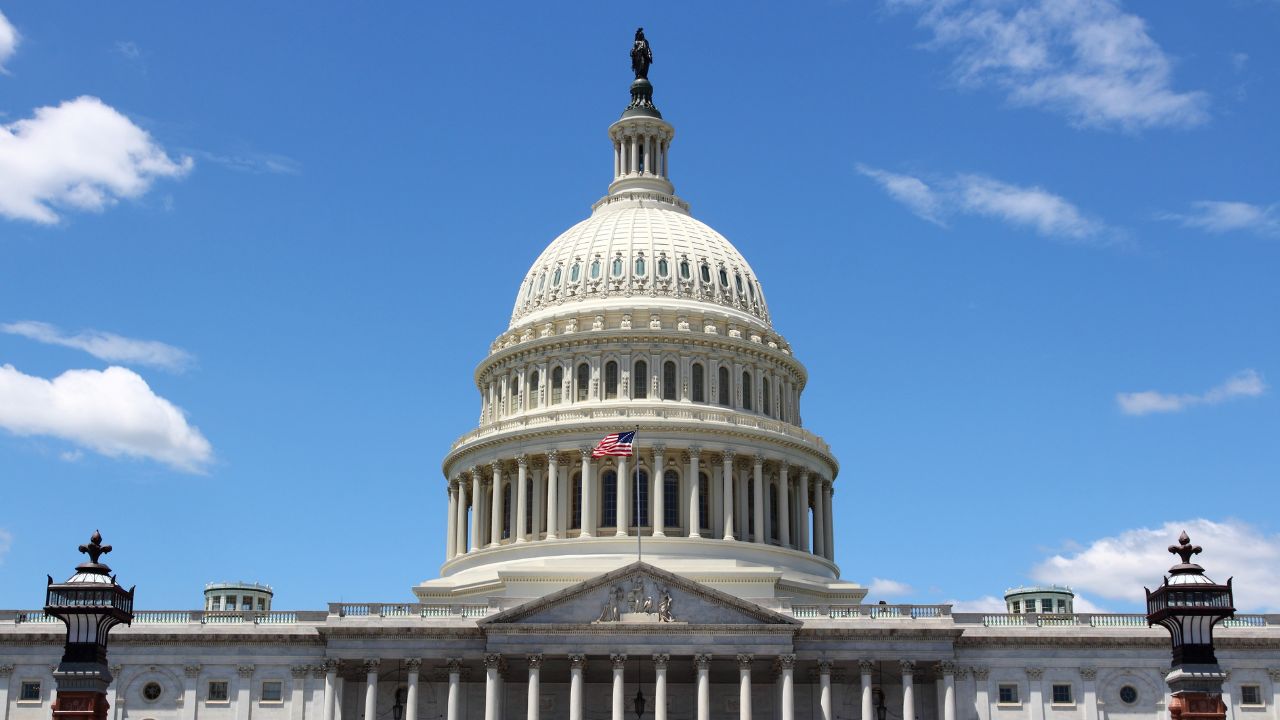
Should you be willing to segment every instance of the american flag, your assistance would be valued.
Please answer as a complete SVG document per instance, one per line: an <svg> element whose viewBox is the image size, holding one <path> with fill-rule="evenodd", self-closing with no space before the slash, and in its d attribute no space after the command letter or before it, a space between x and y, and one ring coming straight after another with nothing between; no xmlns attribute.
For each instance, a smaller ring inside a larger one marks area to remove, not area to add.
<svg viewBox="0 0 1280 720"><path fill-rule="evenodd" d="M596 445L592 452L592 458L607 456L631 457L633 453L633 446L635 431L626 431L628 432L613 433L606 436Z"/></svg>

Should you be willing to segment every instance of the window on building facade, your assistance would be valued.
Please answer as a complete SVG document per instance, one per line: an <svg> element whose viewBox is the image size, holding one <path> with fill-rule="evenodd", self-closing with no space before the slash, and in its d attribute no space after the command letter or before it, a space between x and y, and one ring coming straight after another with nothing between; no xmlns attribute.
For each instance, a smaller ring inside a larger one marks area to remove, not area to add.
<svg viewBox="0 0 1280 720"><path fill-rule="evenodd" d="M227 595L229 596L225 596L223 609L227 611L234 611L236 608L236 596L232 595Z"/></svg>
<svg viewBox="0 0 1280 720"><path fill-rule="evenodd" d="M739 297L742 297L744 293L742 278L740 274L735 274L734 278L736 291Z"/></svg>
<svg viewBox="0 0 1280 720"><path fill-rule="evenodd" d="M704 262L700 267L700 273L701 279L704 284L711 284L711 277L710 266Z"/></svg>
<svg viewBox="0 0 1280 720"><path fill-rule="evenodd" d="M562 267L557 267L554 272L552 278L552 287L557 288L560 286L562 278Z"/></svg>
<svg viewBox="0 0 1280 720"><path fill-rule="evenodd" d="M574 474L571 485L571 510L570 529L581 529L581 511L582 507L581 502L582 493L581 474Z"/></svg>
<svg viewBox="0 0 1280 720"><path fill-rule="evenodd" d="M222 680L209 681L207 688L207 702L228 702L229 698L229 694L228 690L229 686L228 681Z"/></svg>
<svg viewBox="0 0 1280 720"><path fill-rule="evenodd" d="M744 371L742 375L742 406L744 410L752 410L752 383L750 374Z"/></svg>
<svg viewBox="0 0 1280 720"><path fill-rule="evenodd" d="M1019 704L1018 686L1015 684L1000 684L998 687L998 702L1001 704Z"/></svg>
<svg viewBox="0 0 1280 720"><path fill-rule="evenodd" d="M600 527L617 527L617 476L614 471L610 470L603 473L602 480Z"/></svg>
<svg viewBox="0 0 1280 720"><path fill-rule="evenodd" d="M265 611L265 598L259 597L256 602L257 602L257 610L260 612Z"/></svg>
<svg viewBox="0 0 1280 720"><path fill-rule="evenodd" d="M694 363L692 367L691 389L692 401L701 403L706 401L705 392L705 371L703 365L699 363Z"/></svg>
<svg viewBox="0 0 1280 720"><path fill-rule="evenodd" d="M624 264L621 257L615 257L612 263L612 273L614 277L621 277L624 269Z"/></svg>
<svg viewBox="0 0 1280 720"><path fill-rule="evenodd" d="M253 600L252 596L243 596L241 609L244 611L253 611Z"/></svg>
<svg viewBox="0 0 1280 720"><path fill-rule="evenodd" d="M586 362L579 364L577 371L576 401L585 401L588 397L590 382L590 367Z"/></svg>
<svg viewBox="0 0 1280 720"><path fill-rule="evenodd" d="M690 266L687 260L682 260L679 267L680 269L680 275L682 279L687 280L691 279L691 271Z"/></svg>
<svg viewBox="0 0 1280 720"><path fill-rule="evenodd" d="M158 700L163 694L163 688L158 682L152 681L147 683L142 687L141 694L144 700L151 702Z"/></svg>
<svg viewBox="0 0 1280 720"><path fill-rule="evenodd" d="M572 266L570 272L570 282L575 283L579 282L580 276L580 264L576 262Z"/></svg>
<svg viewBox="0 0 1280 720"><path fill-rule="evenodd" d="M636 399L647 399L648 380L647 364L644 360L638 360L634 365L634 375L632 383L633 389L633 397Z"/></svg>
<svg viewBox="0 0 1280 720"><path fill-rule="evenodd" d="M538 401L540 381L539 372L536 369L529 374L528 381L528 407L533 408L538 407Z"/></svg>
<svg viewBox="0 0 1280 720"><path fill-rule="evenodd" d="M679 527L679 476L675 470L666 470L664 474L664 485L663 489L664 513L663 523L667 527Z"/></svg>
<svg viewBox="0 0 1280 720"><path fill-rule="evenodd" d="M1057 704L1073 704L1072 687L1070 684L1058 684L1056 683L1052 685L1052 703Z"/></svg>
<svg viewBox="0 0 1280 720"><path fill-rule="evenodd" d="M599 259L595 259L591 264L590 269L590 278L594 280L600 278L601 268L601 264Z"/></svg>
<svg viewBox="0 0 1280 720"><path fill-rule="evenodd" d="M724 267L720 267L718 273L721 287L727 290L729 287L729 282L727 272Z"/></svg>
<svg viewBox="0 0 1280 720"><path fill-rule="evenodd" d="M28 702L41 701L41 685L40 681L23 681L20 686L19 701Z"/></svg>
<svg viewBox="0 0 1280 720"><path fill-rule="evenodd" d="M1067 611L1066 601L1061 599L1057 600L1057 613L1066 613Z"/></svg>
<svg viewBox="0 0 1280 720"><path fill-rule="evenodd" d="M727 407L731 405L731 391L730 374L728 368L721 366L718 371L718 401L720 405Z"/></svg>
<svg viewBox="0 0 1280 720"><path fill-rule="evenodd" d="M1018 600L1014 600L1011 607L1012 613L1017 614L1021 614L1021 602Z"/></svg>
<svg viewBox="0 0 1280 720"><path fill-rule="evenodd" d="M771 389L769 380L767 377L762 379L762 392L763 396L762 401L762 408L765 415L772 416L772 406Z"/></svg>
<svg viewBox="0 0 1280 720"><path fill-rule="evenodd" d="M283 698L282 687L282 682L277 680L262 681L260 695L260 701L264 703L277 703L282 702Z"/></svg>
<svg viewBox="0 0 1280 720"><path fill-rule="evenodd" d="M619 379L618 364L612 360L605 364L605 399L616 399L618 392L618 383Z"/></svg>
<svg viewBox="0 0 1280 720"><path fill-rule="evenodd" d="M1138 694L1135 688L1130 685L1125 685L1120 689L1119 694L1120 698L1123 703L1131 705L1137 702L1138 698Z"/></svg>
<svg viewBox="0 0 1280 720"><path fill-rule="evenodd" d="M1240 701L1241 705L1254 706L1259 706L1263 705L1260 685L1241 685Z"/></svg>
<svg viewBox="0 0 1280 720"><path fill-rule="evenodd" d="M560 403L562 399L563 385L563 380L564 372L562 367L555 367L552 372L552 384L550 388L550 398L551 404L555 405Z"/></svg>
<svg viewBox="0 0 1280 720"><path fill-rule="evenodd" d="M673 361L666 361L663 366L663 400L677 400L676 364Z"/></svg>
<svg viewBox="0 0 1280 720"><path fill-rule="evenodd" d="M649 527L649 473L643 469L638 472L638 479L635 491L636 496L633 501L631 524L638 527Z"/></svg>
<svg viewBox="0 0 1280 720"><path fill-rule="evenodd" d="M643 277L646 272L646 263L644 257L640 256L634 261L634 272L636 276Z"/></svg>
<svg viewBox="0 0 1280 720"><path fill-rule="evenodd" d="M669 273L669 267L667 259L665 257L658 259L657 270L659 277L666 278Z"/></svg>

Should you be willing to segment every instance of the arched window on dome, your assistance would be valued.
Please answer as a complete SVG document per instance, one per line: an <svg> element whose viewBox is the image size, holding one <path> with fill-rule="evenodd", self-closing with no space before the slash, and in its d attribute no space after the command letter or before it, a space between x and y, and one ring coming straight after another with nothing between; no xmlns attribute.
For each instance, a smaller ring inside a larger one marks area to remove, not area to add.
<svg viewBox="0 0 1280 720"><path fill-rule="evenodd" d="M618 392L618 364L612 360L605 364L605 399L616 399Z"/></svg>
<svg viewBox="0 0 1280 720"><path fill-rule="evenodd" d="M562 277L562 268L558 266L555 270L552 277L552 287L557 288L560 286Z"/></svg>
<svg viewBox="0 0 1280 720"><path fill-rule="evenodd" d="M666 257L661 257L657 263L657 272L659 277L666 278L669 274L669 265Z"/></svg>
<svg viewBox="0 0 1280 720"><path fill-rule="evenodd" d="M720 285L726 292L729 288L729 284L728 275L726 270L722 265L718 272L719 277Z"/></svg>
<svg viewBox="0 0 1280 720"><path fill-rule="evenodd" d="M550 401L552 405L558 405L562 401L564 369L560 366L556 366L552 372L552 383L550 389Z"/></svg>
<svg viewBox="0 0 1280 720"><path fill-rule="evenodd" d="M508 482L503 485L502 491L503 495L503 519L502 538L506 539L511 537L512 496L512 485Z"/></svg>
<svg viewBox="0 0 1280 720"><path fill-rule="evenodd" d="M638 277L643 277L646 272L646 263L644 257L642 256L636 258L634 265L634 274Z"/></svg>
<svg viewBox="0 0 1280 720"><path fill-rule="evenodd" d="M575 397L578 402L586 401L588 397L590 381L590 366L584 362L578 365L577 372L576 392Z"/></svg>
<svg viewBox="0 0 1280 720"><path fill-rule="evenodd" d="M601 528L617 528L617 473L612 470L606 470L602 475L601 509L600 507Z"/></svg>
<svg viewBox="0 0 1280 720"><path fill-rule="evenodd" d="M592 261L590 268L590 278L593 280L599 279L601 271L601 264L599 258Z"/></svg>
<svg viewBox="0 0 1280 720"><path fill-rule="evenodd" d="M571 485L571 513L569 529L576 530L581 530L582 492L582 477L580 473L574 473Z"/></svg>
<svg viewBox="0 0 1280 720"><path fill-rule="evenodd" d="M534 278L531 276L528 281L525 297L525 301L528 302L532 297L534 289Z"/></svg>
<svg viewBox="0 0 1280 720"><path fill-rule="evenodd" d="M647 395L649 379L647 364L644 360L637 360L634 366L634 374L632 384L634 399L646 399Z"/></svg>
<svg viewBox="0 0 1280 720"><path fill-rule="evenodd" d="M766 377L762 379L762 410L765 415L772 416L772 409L771 388L769 379Z"/></svg>
<svg viewBox="0 0 1280 720"><path fill-rule="evenodd" d="M776 542L779 538L778 497L778 487L773 484L769 484L769 499L769 537Z"/></svg>
<svg viewBox="0 0 1280 720"><path fill-rule="evenodd" d="M664 472L663 488L664 514L663 523L668 528L678 527L680 523L680 505L679 476L676 470L669 469Z"/></svg>
<svg viewBox="0 0 1280 720"><path fill-rule="evenodd" d="M540 379L538 370L534 370L529 373L527 384L527 405L529 409L534 409L538 407L539 402Z"/></svg>
<svg viewBox="0 0 1280 720"><path fill-rule="evenodd" d="M735 273L734 279L736 291L740 299L744 295L744 291L742 277L740 274Z"/></svg>
<svg viewBox="0 0 1280 720"><path fill-rule="evenodd" d="M699 473L699 494L698 503L699 525L701 531L709 532L710 526L710 482L707 473Z"/></svg>
<svg viewBox="0 0 1280 720"><path fill-rule="evenodd" d="M677 395L676 364L672 361L666 361L663 366L663 400L677 400Z"/></svg>
<svg viewBox="0 0 1280 720"><path fill-rule="evenodd" d="M701 279L704 284L711 284L711 274L710 265L704 262L700 267L700 273Z"/></svg>
<svg viewBox="0 0 1280 720"><path fill-rule="evenodd" d="M752 380L749 372L744 371L742 375L742 408L748 410L752 410Z"/></svg>
<svg viewBox="0 0 1280 720"><path fill-rule="evenodd" d="M612 263L611 273L615 277L620 277L623 275L624 265L623 259L620 257L615 257Z"/></svg>
<svg viewBox="0 0 1280 720"><path fill-rule="evenodd" d="M729 407L731 404L732 388L731 387L730 372L727 367L721 366L718 371L718 401L721 406Z"/></svg>
<svg viewBox="0 0 1280 720"><path fill-rule="evenodd" d="M706 402L705 383L705 373L704 366L700 363L693 363L691 370L691 389L692 401L700 403Z"/></svg>
<svg viewBox="0 0 1280 720"><path fill-rule="evenodd" d="M508 413L514 413L518 412L519 406L519 385L518 376L512 376L508 382Z"/></svg>
<svg viewBox="0 0 1280 720"><path fill-rule="evenodd" d="M650 502L649 473L642 468L638 473L638 483L635 490L637 497L632 498L631 525L637 528L650 526L649 510Z"/></svg>
<svg viewBox="0 0 1280 720"><path fill-rule="evenodd" d="M679 266L681 280L682 279L687 281L691 279L691 270L690 265L687 259L682 259Z"/></svg>
<svg viewBox="0 0 1280 720"><path fill-rule="evenodd" d="M579 282L580 278L580 274L581 266L579 262L575 262L572 266L570 272L570 282L575 284Z"/></svg>
<svg viewBox="0 0 1280 720"><path fill-rule="evenodd" d="M545 287L546 277L547 277L545 271L539 275L538 285L537 289L538 293L542 293Z"/></svg>
<svg viewBox="0 0 1280 720"><path fill-rule="evenodd" d="M754 283L748 279L747 285L748 293L751 301L754 302L755 300L755 294Z"/></svg>

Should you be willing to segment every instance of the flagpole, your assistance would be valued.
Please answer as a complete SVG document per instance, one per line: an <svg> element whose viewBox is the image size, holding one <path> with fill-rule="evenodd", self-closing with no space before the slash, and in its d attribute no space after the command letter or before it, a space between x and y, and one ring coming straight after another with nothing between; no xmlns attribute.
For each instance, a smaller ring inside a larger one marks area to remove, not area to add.
<svg viewBox="0 0 1280 720"><path fill-rule="evenodd" d="M639 503L639 470L640 460L637 444L633 436L633 448L637 448L634 453L635 477L633 484L634 486L634 503L633 514L637 520L637 561L642 562L642 526L639 521L642 516L640 512ZM638 425L635 425L635 432L638 437Z"/></svg>

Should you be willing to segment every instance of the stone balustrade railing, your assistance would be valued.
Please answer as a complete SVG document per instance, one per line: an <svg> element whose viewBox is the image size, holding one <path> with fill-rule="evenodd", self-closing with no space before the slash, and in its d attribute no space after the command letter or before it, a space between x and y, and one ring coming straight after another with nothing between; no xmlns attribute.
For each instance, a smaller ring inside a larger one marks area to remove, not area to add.
<svg viewBox="0 0 1280 720"><path fill-rule="evenodd" d="M891 619L920 619L943 618L951 616L951 605L940 605L873 604L869 605L793 605L790 609L791 614L798 619L816 619L820 618L843 619L866 619L870 620Z"/></svg>
<svg viewBox="0 0 1280 720"><path fill-rule="evenodd" d="M1144 614L1088 613L1063 614L1059 613L990 614L974 613L957 613L953 616L956 624L981 625L988 627L1042 627L1075 626L1102 628L1144 628L1149 626ZM1280 626L1280 615L1241 614L1222 623L1225 628Z"/></svg>
<svg viewBox="0 0 1280 720"><path fill-rule="evenodd" d="M487 604L429 604L419 603L397 604L371 603L330 603L328 615L343 618L371 618L404 617L439 618L481 618L500 610Z"/></svg>

